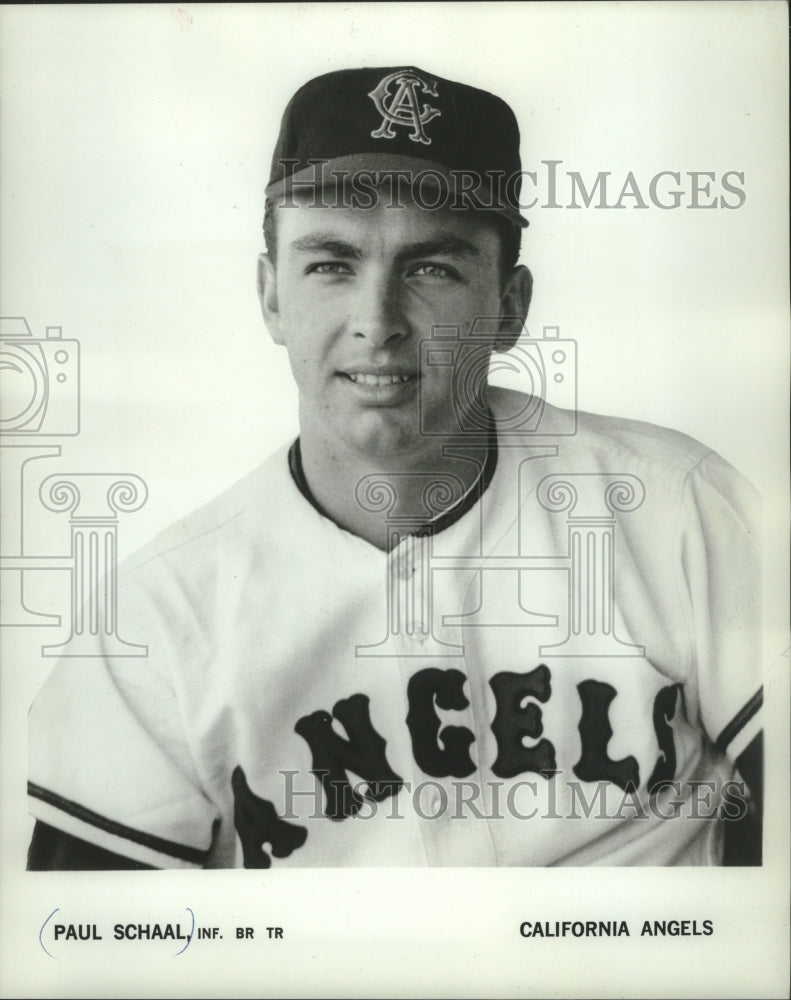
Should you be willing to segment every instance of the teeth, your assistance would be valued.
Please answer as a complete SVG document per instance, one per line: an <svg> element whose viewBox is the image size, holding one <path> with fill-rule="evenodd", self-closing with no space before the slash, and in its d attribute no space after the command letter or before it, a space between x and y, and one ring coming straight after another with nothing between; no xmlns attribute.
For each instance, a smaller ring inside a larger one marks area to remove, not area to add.
<svg viewBox="0 0 791 1000"><path fill-rule="evenodd" d="M392 384L410 381L414 377L408 374L404 375L398 374L383 374L379 375L359 373L348 373L348 377L353 381L359 384L374 386L384 386Z"/></svg>

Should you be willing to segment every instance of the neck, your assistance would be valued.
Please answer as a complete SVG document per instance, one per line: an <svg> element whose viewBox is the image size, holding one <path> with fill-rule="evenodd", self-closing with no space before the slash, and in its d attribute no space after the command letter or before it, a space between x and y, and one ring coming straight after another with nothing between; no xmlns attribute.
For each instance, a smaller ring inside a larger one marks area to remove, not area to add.
<svg viewBox="0 0 791 1000"><path fill-rule="evenodd" d="M440 438L428 439L419 454L412 452L370 456L342 442L327 442L303 428L300 440L302 468L309 489L315 501L335 523L383 550L391 548L405 534L414 533L457 505L478 483L487 455L487 443L482 441L461 445Z"/></svg>

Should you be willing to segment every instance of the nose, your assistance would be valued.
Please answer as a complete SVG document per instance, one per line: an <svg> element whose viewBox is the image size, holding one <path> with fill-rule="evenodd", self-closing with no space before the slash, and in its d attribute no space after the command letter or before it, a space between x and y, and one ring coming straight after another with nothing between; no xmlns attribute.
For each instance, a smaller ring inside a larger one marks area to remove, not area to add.
<svg viewBox="0 0 791 1000"><path fill-rule="evenodd" d="M372 346L378 349L406 336L408 332L408 324L404 313L401 288L397 278L390 274L378 271L373 270L358 281L353 307L349 317L349 328L354 337L367 339Z"/></svg>

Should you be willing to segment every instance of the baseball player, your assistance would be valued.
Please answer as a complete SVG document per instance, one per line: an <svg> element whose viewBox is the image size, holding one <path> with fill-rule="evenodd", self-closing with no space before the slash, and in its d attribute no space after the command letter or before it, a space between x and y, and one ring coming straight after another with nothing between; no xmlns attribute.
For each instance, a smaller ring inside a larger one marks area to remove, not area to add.
<svg viewBox="0 0 791 1000"><path fill-rule="evenodd" d="M267 330L286 349L299 392L300 437L214 501L166 531L125 566L118 596L124 618L149 647L145 661L105 655L99 634L94 655L59 662L31 709L29 806L37 822L29 855L30 868L254 867L353 865L647 865L760 863L760 671L755 491L725 461L698 442L662 427L577 412L572 344L550 328L540 340L519 339L530 302L531 274L520 264L519 131L509 105L489 93L408 66L338 71L311 80L294 95L284 114L268 187L258 291ZM493 355L520 369L531 383L525 393L488 384ZM753 841L731 846L734 830Z"/></svg>

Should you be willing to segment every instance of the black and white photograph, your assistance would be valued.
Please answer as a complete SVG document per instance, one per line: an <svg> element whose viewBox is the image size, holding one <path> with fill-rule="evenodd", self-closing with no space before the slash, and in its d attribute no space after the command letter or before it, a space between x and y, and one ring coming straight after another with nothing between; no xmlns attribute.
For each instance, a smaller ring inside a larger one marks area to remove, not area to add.
<svg viewBox="0 0 791 1000"><path fill-rule="evenodd" d="M601 3L250 4L8 6L0 15L0 302L2 514L0 653L2 780L0 995L69 996L786 996L788 965L788 12L781 3Z"/></svg>

